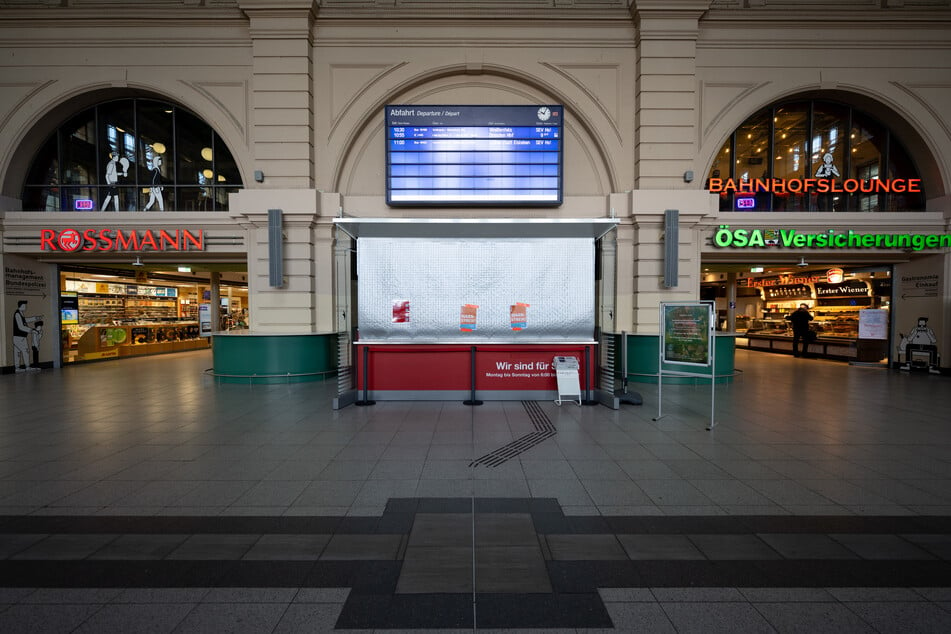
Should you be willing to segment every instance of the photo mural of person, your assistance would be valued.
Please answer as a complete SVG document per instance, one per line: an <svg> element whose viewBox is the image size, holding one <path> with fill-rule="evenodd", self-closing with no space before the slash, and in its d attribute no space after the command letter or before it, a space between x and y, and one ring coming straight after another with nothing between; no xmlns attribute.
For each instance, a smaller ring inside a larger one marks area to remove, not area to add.
<svg viewBox="0 0 951 634"><path fill-rule="evenodd" d="M928 317L923 316L918 318L916 326L910 330L907 335L903 335L898 347L901 370L925 369L934 374L940 374L937 339L933 329L928 326ZM923 360L927 356L927 361Z"/></svg>
<svg viewBox="0 0 951 634"><path fill-rule="evenodd" d="M155 155L150 162L151 179L150 196L149 200L143 210L148 211L153 205L157 203L159 211L164 211L164 205L161 171L162 159L161 155Z"/></svg>
<svg viewBox="0 0 951 634"><path fill-rule="evenodd" d="M106 211L112 203L116 211L121 211L119 196L119 191L117 187L121 167L121 177L127 177L130 163L127 158L119 156L118 152L111 152L109 161L106 166L105 179L107 184L106 193L106 197L101 206L101 210Z"/></svg>
<svg viewBox="0 0 951 634"><path fill-rule="evenodd" d="M39 342L42 336L42 315L28 317L26 313L28 304L28 300L19 300L13 318L13 340L15 372L41 371L38 366ZM31 343L35 352L31 358ZM39 324L39 332L36 331Z"/></svg>

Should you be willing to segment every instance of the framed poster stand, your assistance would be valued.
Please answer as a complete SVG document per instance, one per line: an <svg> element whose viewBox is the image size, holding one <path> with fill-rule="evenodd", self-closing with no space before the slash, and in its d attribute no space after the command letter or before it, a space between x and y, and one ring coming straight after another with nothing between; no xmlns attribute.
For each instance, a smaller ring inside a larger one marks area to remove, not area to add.
<svg viewBox="0 0 951 634"><path fill-rule="evenodd" d="M662 409L663 377L668 376L706 378L710 379L711 397L710 422L705 430L712 431L715 426L715 348L714 341L716 320L713 302L661 302L660 307L660 324L658 370L658 414L654 421L660 420L663 416ZM697 368L705 367L710 369L709 373L691 372L690 367ZM668 365L683 366L683 371L666 369Z"/></svg>

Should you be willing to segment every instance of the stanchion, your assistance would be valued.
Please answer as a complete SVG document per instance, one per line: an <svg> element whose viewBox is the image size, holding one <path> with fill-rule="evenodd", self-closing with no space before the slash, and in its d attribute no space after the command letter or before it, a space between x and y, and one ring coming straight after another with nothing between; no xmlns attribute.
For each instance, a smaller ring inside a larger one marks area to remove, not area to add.
<svg viewBox="0 0 951 634"><path fill-rule="evenodd" d="M464 401L463 404L470 406L478 406L483 404L483 401L476 399L476 347L471 345L470 352L470 365L471 369L470 378L470 399Z"/></svg>
<svg viewBox="0 0 951 634"><path fill-rule="evenodd" d="M590 346L585 346L584 382L585 398L581 404L584 405L589 406L600 405L599 401L591 399L590 388Z"/></svg>
<svg viewBox="0 0 951 634"><path fill-rule="evenodd" d="M368 406L375 405L375 401L369 400L368 393L368 374L369 352L368 346L363 346L363 366L362 370L363 388L363 399L355 402L354 405L359 406Z"/></svg>

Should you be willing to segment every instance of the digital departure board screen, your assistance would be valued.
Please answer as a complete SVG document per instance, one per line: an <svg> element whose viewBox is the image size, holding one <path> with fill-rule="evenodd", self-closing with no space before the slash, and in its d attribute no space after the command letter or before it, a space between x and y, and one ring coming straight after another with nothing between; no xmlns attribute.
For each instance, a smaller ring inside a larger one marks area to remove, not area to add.
<svg viewBox="0 0 951 634"><path fill-rule="evenodd" d="M497 206L518 204L555 206L562 204L563 128L563 105L507 106L422 106L390 105L385 107L386 135L387 204L392 206L409 205L476 205Z"/></svg>

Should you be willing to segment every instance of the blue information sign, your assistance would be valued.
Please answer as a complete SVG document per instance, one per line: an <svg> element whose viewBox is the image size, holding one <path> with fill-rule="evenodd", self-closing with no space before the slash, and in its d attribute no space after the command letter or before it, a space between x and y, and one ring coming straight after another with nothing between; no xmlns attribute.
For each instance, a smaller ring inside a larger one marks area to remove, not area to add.
<svg viewBox="0 0 951 634"><path fill-rule="evenodd" d="M386 130L387 204L392 205L558 205L562 203L563 129L563 107L551 105L515 106L410 106L386 105Z"/></svg>

